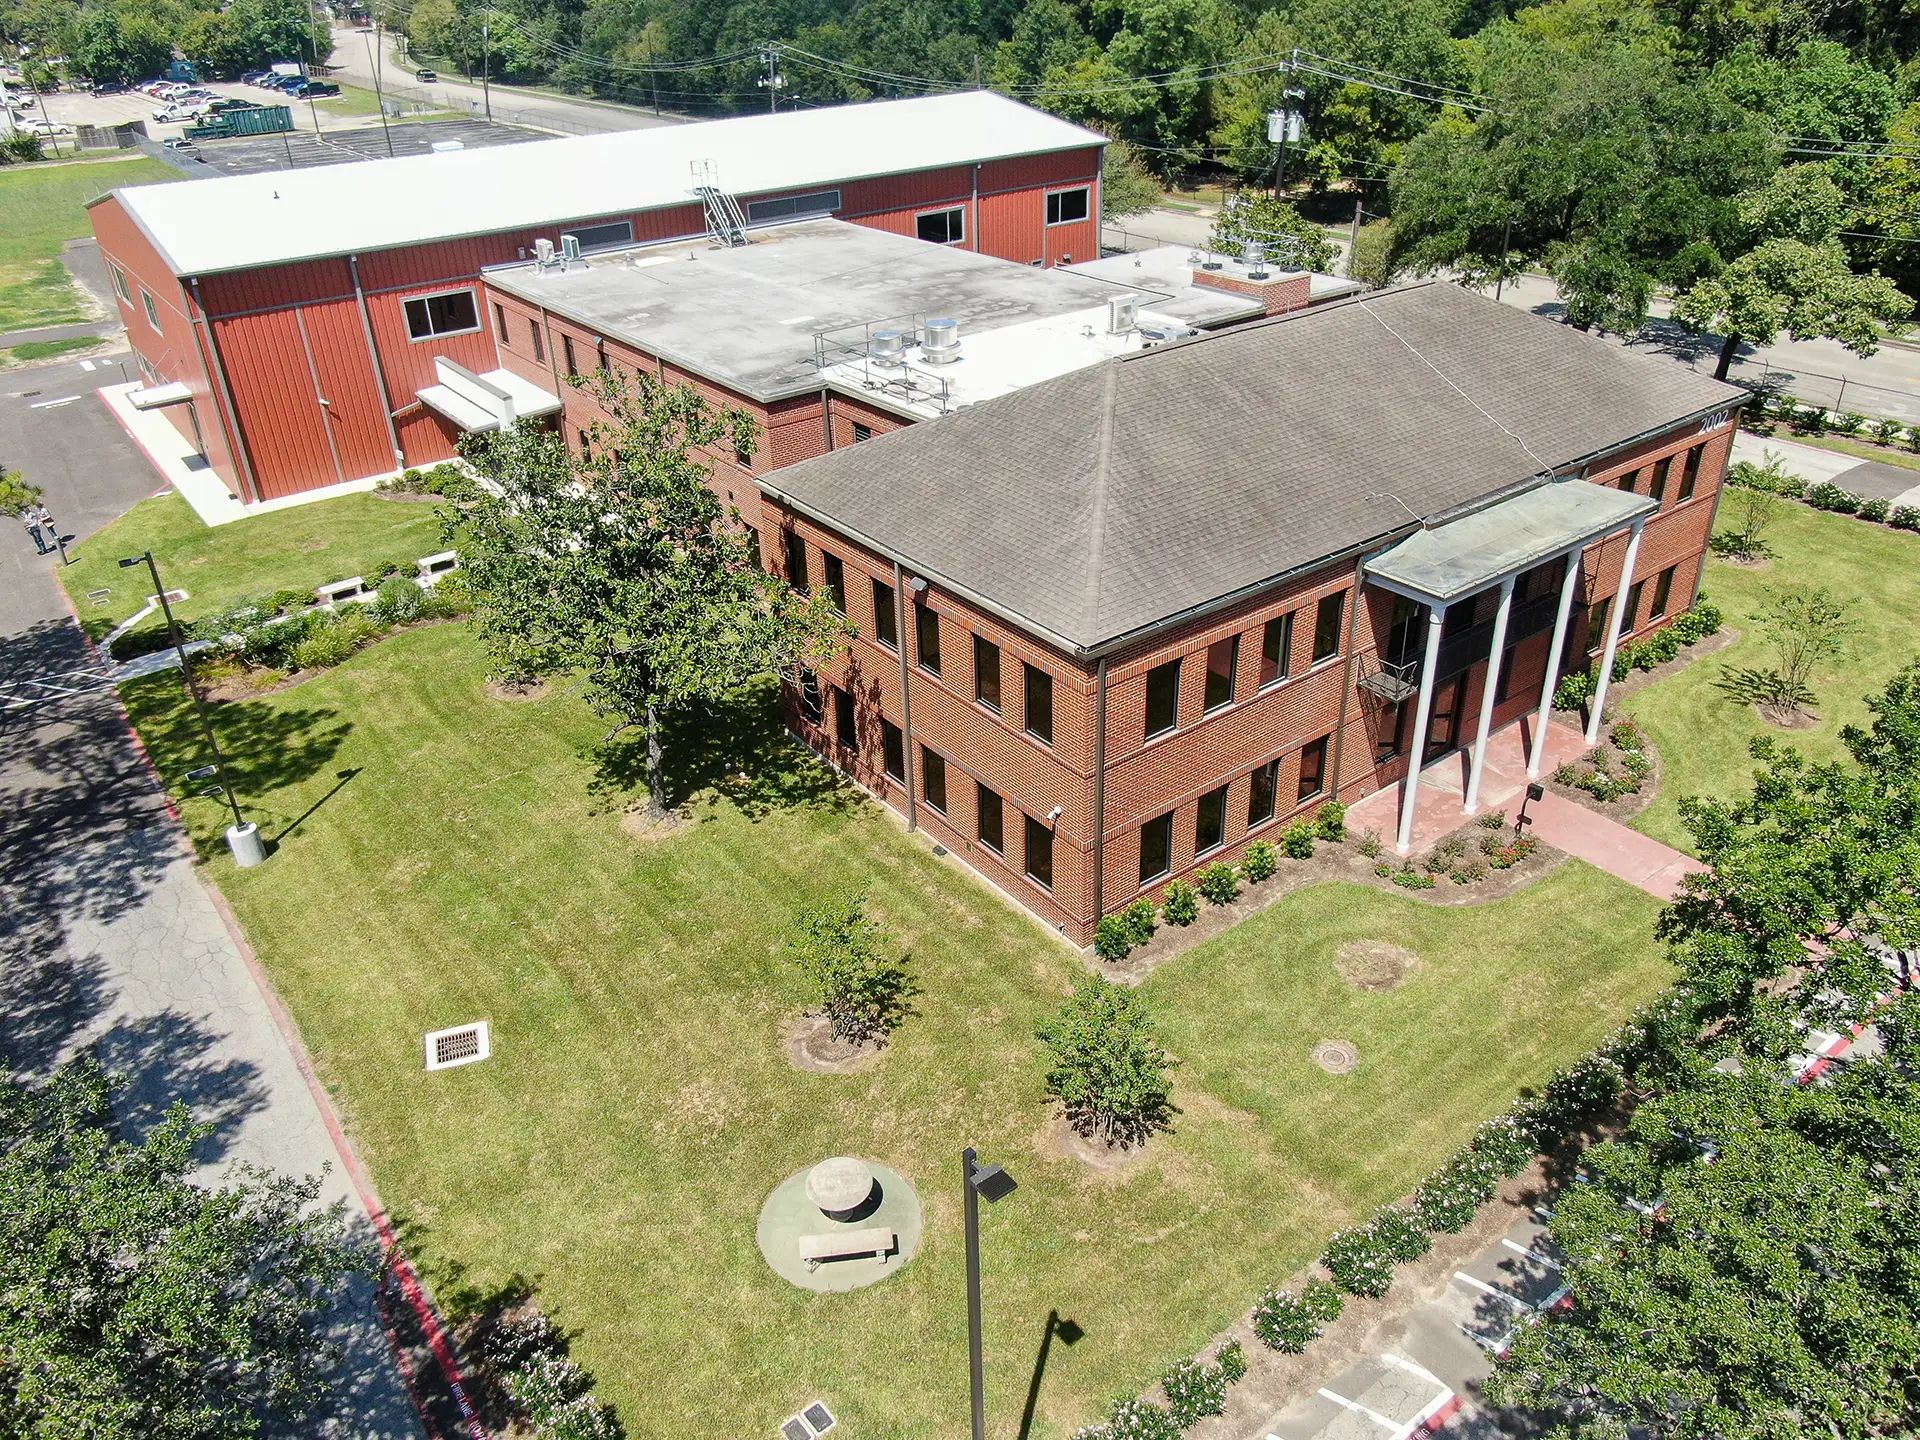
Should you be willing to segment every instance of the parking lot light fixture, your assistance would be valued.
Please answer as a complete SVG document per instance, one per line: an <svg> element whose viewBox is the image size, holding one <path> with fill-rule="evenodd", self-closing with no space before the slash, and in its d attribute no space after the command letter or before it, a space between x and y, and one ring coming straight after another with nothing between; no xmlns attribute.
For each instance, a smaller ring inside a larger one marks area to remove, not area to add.
<svg viewBox="0 0 1920 1440"><path fill-rule="evenodd" d="M985 1440L983 1338L979 1246L979 1199L995 1204L1018 1188L1015 1179L999 1164L980 1166L975 1149L969 1146L962 1152L966 1255L972 1440Z"/></svg>

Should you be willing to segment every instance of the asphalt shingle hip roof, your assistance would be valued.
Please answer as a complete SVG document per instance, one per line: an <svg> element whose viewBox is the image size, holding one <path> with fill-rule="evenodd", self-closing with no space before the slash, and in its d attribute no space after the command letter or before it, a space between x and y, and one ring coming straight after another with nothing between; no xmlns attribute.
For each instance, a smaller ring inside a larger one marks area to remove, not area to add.
<svg viewBox="0 0 1920 1440"><path fill-rule="evenodd" d="M1095 651L1139 630L1367 543L1419 517L1441 517L1633 439L1742 399L1745 392L1449 285L1424 283L1116 359L770 474L769 489L1077 650Z"/></svg>

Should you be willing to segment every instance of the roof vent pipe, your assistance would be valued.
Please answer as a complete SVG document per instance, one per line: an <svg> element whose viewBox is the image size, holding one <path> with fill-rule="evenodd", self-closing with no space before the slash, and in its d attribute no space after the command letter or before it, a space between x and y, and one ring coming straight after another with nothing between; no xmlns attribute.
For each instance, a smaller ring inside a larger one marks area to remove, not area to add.
<svg viewBox="0 0 1920 1440"><path fill-rule="evenodd" d="M1129 334L1136 327L1140 300L1140 296L1111 296L1108 301L1108 333L1115 336Z"/></svg>
<svg viewBox="0 0 1920 1440"><path fill-rule="evenodd" d="M1245 243L1242 250L1242 258L1251 279L1265 279L1268 275L1265 265L1265 249L1259 242L1250 240Z"/></svg>
<svg viewBox="0 0 1920 1440"><path fill-rule="evenodd" d="M922 358L925 363L937 365L950 364L959 358L960 345L957 320L949 318L928 319L923 325Z"/></svg>

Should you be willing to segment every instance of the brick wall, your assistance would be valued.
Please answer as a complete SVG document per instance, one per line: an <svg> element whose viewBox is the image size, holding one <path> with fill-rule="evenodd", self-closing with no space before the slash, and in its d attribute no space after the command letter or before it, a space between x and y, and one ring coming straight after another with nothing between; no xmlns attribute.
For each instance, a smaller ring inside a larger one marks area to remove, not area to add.
<svg viewBox="0 0 1920 1440"><path fill-rule="evenodd" d="M1310 302L1311 276L1305 273L1276 273L1261 281L1223 271L1210 271L1197 267L1192 272L1193 283L1197 286L1216 289L1261 300L1268 316L1306 307Z"/></svg>

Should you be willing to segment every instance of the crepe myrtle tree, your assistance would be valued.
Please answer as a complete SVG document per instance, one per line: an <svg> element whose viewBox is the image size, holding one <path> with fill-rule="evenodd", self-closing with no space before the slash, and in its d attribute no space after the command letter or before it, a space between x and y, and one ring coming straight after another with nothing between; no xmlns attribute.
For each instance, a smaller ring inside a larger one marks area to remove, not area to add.
<svg viewBox="0 0 1920 1440"><path fill-rule="evenodd" d="M1045 1085L1060 1102L1075 1129L1113 1144L1135 1144L1167 1125L1173 1112L1171 1072L1180 1063L1168 1056L1157 1037L1148 1007L1136 991L1093 975L1085 979L1058 1011L1036 1023L1036 1035L1045 1050Z"/></svg>
<svg viewBox="0 0 1920 1440"><path fill-rule="evenodd" d="M239 1167L216 1189L191 1183L196 1147L211 1131L177 1101L141 1140L125 1140L112 1110L110 1081L90 1058L74 1062L38 1086L0 1078L0 1434L19 1437L67 1435L122 1440L225 1440L264 1433L316 1433L307 1422L326 1397L337 1350L322 1333L350 1278L378 1273L379 1255L352 1237L342 1204L317 1206L318 1183Z"/></svg>
<svg viewBox="0 0 1920 1440"><path fill-rule="evenodd" d="M649 818L659 821L666 815L662 717L692 704L720 700L753 679L832 654L844 633L844 622L821 596L805 597L760 568L752 539L710 485L713 452L751 454L758 427L744 411L716 409L689 386L666 384L644 373L603 370L572 382L592 396L604 418L592 422L582 454L550 430L522 423L462 445L479 481L465 488L447 524L474 601L473 619L491 650L496 672L513 679L579 672L590 704L613 722L606 741L633 727L644 731Z"/></svg>

